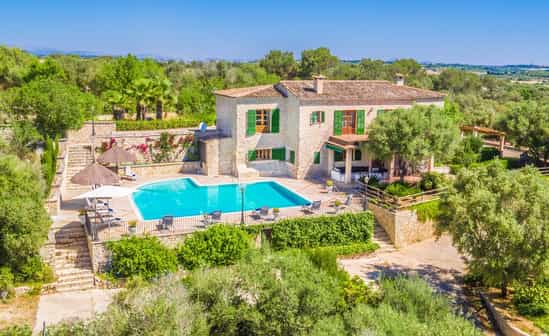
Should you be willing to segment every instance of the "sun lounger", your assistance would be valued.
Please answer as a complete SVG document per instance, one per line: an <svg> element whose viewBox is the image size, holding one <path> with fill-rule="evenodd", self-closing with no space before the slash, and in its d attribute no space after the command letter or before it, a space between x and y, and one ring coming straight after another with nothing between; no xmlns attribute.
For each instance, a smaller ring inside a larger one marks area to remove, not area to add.
<svg viewBox="0 0 549 336"><path fill-rule="evenodd" d="M222 212L218 210L216 211L214 211L209 214L210 215L210 219L212 223L215 223L220 221L221 219Z"/></svg>
<svg viewBox="0 0 549 336"><path fill-rule="evenodd" d="M309 213L313 213L318 210L319 210L321 205L321 201L319 200L317 201L315 201L309 205L305 205L302 207L302 211Z"/></svg>
<svg viewBox="0 0 549 336"><path fill-rule="evenodd" d="M134 181L138 180L137 179L137 175L132 170L130 166L125 166L124 170L124 174L122 177L129 180Z"/></svg>
<svg viewBox="0 0 549 336"><path fill-rule="evenodd" d="M163 216L160 221L159 224L159 229L162 230L166 230L170 228L173 224L174 217L172 216Z"/></svg>
<svg viewBox="0 0 549 336"><path fill-rule="evenodd" d="M265 206L264 206L259 209L259 213L260 217L265 218L269 215L269 208Z"/></svg>

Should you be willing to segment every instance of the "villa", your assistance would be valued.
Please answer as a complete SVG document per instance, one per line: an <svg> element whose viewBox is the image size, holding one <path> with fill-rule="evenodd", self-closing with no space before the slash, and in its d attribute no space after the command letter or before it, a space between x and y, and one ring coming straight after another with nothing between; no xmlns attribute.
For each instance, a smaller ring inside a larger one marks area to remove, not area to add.
<svg viewBox="0 0 549 336"><path fill-rule="evenodd" d="M402 76L398 76L395 82L372 80L327 80L322 76L317 76L312 80L285 80L275 84L216 91L216 132L212 135L205 134L201 139L201 154L204 172L209 175L232 175L240 177L269 176L289 176L300 179L318 176L328 176L337 181L349 183L365 175L378 175L382 178L390 178L396 174L397 158L389 160L378 160L367 152L365 145L368 140L368 126L377 115L399 108L408 108L415 104L443 106L445 94L406 86ZM433 164L432 159L428 159L425 164L428 170Z"/></svg>

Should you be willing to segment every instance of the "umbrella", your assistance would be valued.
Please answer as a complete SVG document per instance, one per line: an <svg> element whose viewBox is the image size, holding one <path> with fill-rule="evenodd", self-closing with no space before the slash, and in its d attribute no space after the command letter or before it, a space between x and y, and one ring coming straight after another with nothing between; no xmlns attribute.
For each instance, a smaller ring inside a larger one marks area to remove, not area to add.
<svg viewBox="0 0 549 336"><path fill-rule="evenodd" d="M98 157L98 161L102 163L109 163L118 165L122 163L131 162L136 162L136 155L125 150L118 146L114 145L110 149L106 151Z"/></svg>
<svg viewBox="0 0 549 336"><path fill-rule="evenodd" d="M97 163L92 163L85 168L81 171L76 174L71 178L71 182L76 184L85 185L110 185L114 184L119 183L120 180L117 174L116 174L107 168Z"/></svg>
<svg viewBox="0 0 549 336"><path fill-rule="evenodd" d="M134 189L122 187L114 186L103 186L75 197L76 199L97 198L119 198L127 196L134 192Z"/></svg>

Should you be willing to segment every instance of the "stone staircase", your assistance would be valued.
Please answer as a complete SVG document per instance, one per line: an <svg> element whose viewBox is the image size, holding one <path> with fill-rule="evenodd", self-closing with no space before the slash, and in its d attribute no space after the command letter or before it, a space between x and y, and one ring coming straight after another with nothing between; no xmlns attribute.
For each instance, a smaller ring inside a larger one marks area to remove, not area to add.
<svg viewBox="0 0 549 336"><path fill-rule="evenodd" d="M71 178L85 167L93 162L93 159L90 145L73 145L68 148L68 161L66 169L65 178L65 184L64 189L68 191L77 190L81 191L89 189L89 186L85 186L74 184L70 181Z"/></svg>
<svg viewBox="0 0 549 336"><path fill-rule="evenodd" d="M376 221L374 229L374 232L372 241L378 244L380 249L376 250L376 254L385 253L389 253L397 250L391 241L390 238L386 232Z"/></svg>
<svg viewBox="0 0 549 336"><path fill-rule="evenodd" d="M89 289L94 287L94 276L85 232L83 226L78 222L71 222L59 228L55 229L54 233L55 237L55 252L54 269L57 277L57 281L54 285L55 289L60 292L73 291Z"/></svg>

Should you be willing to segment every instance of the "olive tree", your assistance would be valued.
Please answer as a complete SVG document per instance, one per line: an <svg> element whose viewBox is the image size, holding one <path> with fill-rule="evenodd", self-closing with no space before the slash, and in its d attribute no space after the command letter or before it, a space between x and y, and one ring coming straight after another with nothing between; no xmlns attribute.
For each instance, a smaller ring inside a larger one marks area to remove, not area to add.
<svg viewBox="0 0 549 336"><path fill-rule="evenodd" d="M487 284L500 287L502 295L506 297L508 285L513 282L543 275L549 268L549 183L535 169L530 167L515 171L508 171L497 161L488 166L471 170L467 169L460 170L454 183L441 201L441 216L437 228L439 233L448 232L452 235L454 244L460 252L467 256L467 263L471 272L480 276Z"/></svg>
<svg viewBox="0 0 549 336"><path fill-rule="evenodd" d="M397 109L380 115L373 121L368 130L369 141L367 146L370 152L380 159L388 159L395 154L399 159L399 169L401 180L404 179L406 162L414 166L429 156L443 157L450 155L458 138L458 130L452 118L446 114L444 110L434 106L424 106L416 105L409 109Z"/></svg>

